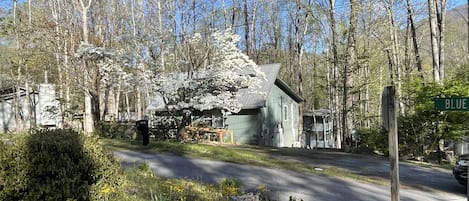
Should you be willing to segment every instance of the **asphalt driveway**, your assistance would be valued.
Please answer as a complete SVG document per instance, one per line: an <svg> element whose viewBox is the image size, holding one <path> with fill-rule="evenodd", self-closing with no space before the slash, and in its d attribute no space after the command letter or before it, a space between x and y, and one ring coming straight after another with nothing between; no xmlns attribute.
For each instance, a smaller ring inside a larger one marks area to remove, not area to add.
<svg viewBox="0 0 469 201"><path fill-rule="evenodd" d="M388 158L376 156L329 151L307 150L289 150L293 154L296 152L302 152L301 156L297 157L284 157L285 160L301 160L301 162L306 162L313 166L330 166L347 170L360 175L380 177L385 179L389 179L389 172L390 168ZM411 187L427 191L439 191L452 194L461 195L466 195L466 188L458 183L454 178L451 170L435 167L418 165L404 162L399 162L400 183Z"/></svg>
<svg viewBox="0 0 469 201"><path fill-rule="evenodd" d="M277 200L287 200L291 196L305 200L316 200L320 201L325 200L350 201L368 201L390 200L390 191L388 186L382 186L315 175L298 173L290 171L249 166L223 162L187 158L176 156L153 154L148 154L130 151L115 151L115 156L121 159L124 167L130 167L137 163L144 162L148 163L158 176L173 178L187 178L194 179L209 183L215 183L220 181L224 178L238 178L242 183L246 192L254 191L258 185L265 185L270 191L271 198ZM465 194L440 191L429 191L422 188L418 189L408 188L401 188L400 193L401 200L415 201L419 200L432 201L465 200ZM352 160L354 164L357 161L345 156L343 160L333 160L345 167L346 160ZM362 167L363 171L375 168L365 168L375 164L362 164L357 164ZM316 161L319 164L321 160L314 160L308 162ZM426 171L422 168L422 175ZM326 157L326 155L320 157Z"/></svg>

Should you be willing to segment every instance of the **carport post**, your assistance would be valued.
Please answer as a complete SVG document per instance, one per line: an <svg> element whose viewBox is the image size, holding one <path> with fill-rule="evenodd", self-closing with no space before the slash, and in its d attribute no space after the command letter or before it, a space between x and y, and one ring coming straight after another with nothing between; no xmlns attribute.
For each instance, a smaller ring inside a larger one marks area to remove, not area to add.
<svg viewBox="0 0 469 201"><path fill-rule="evenodd" d="M388 131L389 147L390 168L391 190L391 201L399 201L399 169L398 146L398 142L397 121L396 114L395 91L395 86L388 86L384 88L382 95L382 103L381 101L383 126L386 131Z"/></svg>

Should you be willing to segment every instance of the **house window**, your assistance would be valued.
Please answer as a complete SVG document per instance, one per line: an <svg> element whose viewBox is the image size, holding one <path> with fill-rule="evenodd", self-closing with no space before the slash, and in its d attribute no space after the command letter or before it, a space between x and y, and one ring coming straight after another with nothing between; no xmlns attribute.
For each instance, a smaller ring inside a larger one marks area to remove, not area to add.
<svg viewBox="0 0 469 201"><path fill-rule="evenodd" d="M288 109L287 105L284 105L283 108L283 120L286 121L288 120Z"/></svg>

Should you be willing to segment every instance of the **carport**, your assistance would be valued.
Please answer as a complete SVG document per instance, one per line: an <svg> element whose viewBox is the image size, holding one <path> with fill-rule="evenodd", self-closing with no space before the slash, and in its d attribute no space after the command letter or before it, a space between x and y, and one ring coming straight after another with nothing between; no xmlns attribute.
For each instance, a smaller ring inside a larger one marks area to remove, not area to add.
<svg viewBox="0 0 469 201"><path fill-rule="evenodd" d="M303 116L303 129L305 136L304 147L313 148L336 148L340 149L340 137L334 135L332 131L333 123L331 117L331 111L328 109L320 109L318 110L314 110L304 111Z"/></svg>

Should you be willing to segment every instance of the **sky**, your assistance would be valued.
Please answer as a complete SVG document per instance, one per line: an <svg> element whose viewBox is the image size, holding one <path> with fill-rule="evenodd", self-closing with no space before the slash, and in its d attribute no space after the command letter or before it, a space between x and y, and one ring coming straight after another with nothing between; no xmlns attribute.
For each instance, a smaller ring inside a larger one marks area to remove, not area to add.
<svg viewBox="0 0 469 201"><path fill-rule="evenodd" d="M12 1L13 0L0 0L0 8L7 8L11 7Z"/></svg>
<svg viewBox="0 0 469 201"><path fill-rule="evenodd" d="M467 0L447 0L448 9L450 9L467 3ZM12 5L13 0L0 0L0 8L7 9L11 7ZM337 4L340 6L340 2L345 2L341 0L339 0ZM23 2L27 0L25 0L18 0L18 2ZM347 0L344 1L347 2Z"/></svg>
<svg viewBox="0 0 469 201"><path fill-rule="evenodd" d="M452 8L456 7L460 5L466 4L467 2L467 0L447 0L448 8Z"/></svg>

